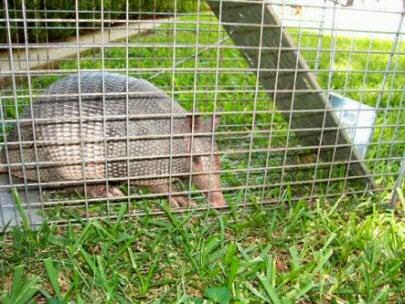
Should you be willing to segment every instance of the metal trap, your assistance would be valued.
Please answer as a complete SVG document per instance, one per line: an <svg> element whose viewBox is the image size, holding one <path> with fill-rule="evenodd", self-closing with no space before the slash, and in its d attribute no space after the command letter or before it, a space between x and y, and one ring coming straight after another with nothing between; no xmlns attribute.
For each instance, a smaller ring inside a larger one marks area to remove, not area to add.
<svg viewBox="0 0 405 304"><path fill-rule="evenodd" d="M103 8L104 15L91 20L79 6L66 10L66 18L52 29L41 13L34 20L29 9L6 4L3 23L8 40L1 43L0 61L1 111L4 150L11 144L7 138L11 125L19 127L21 111L42 95L49 86L67 75L79 75L100 70L148 80L181 105L191 116L223 117L218 129L206 132L220 147L222 190L228 202L243 207L256 203L276 203L281 201L362 194L371 191L391 191L395 180L397 188L401 183L404 139L403 126L403 90L399 78L404 69L401 47L404 15L400 11L345 7L336 2L315 1L312 5L281 1L221 1L194 1L189 7L179 0L165 11L133 11L116 3ZM154 202L165 199L164 195L123 186L124 198L91 199L80 195L66 196L50 195L45 183L16 179L8 173L2 173L0 189L0 230L21 223L21 211L10 190L15 188L32 226L37 227L45 218L51 222L65 223L72 219L114 218L123 204L127 204L129 216L144 212L159 213ZM390 15L393 25L378 32L362 28L352 28L337 21L341 15L368 13ZM185 196L203 203L202 192L186 180L179 188ZM76 33L65 40L50 42L56 31L61 33L73 24ZM49 40L36 40L34 28L42 29ZM100 90L100 103L112 97ZM109 117L99 116L101 129ZM123 99L131 95L128 89L120 92ZM199 204L200 209L211 208L206 204ZM89 97L79 92L79 100ZM133 176L123 176L123 184ZM36 144L17 140L17 144ZM22 38L12 31L18 29ZM75 183L87 184L83 179ZM111 180L105 182L107 189ZM184 174L193 176L191 171Z"/></svg>

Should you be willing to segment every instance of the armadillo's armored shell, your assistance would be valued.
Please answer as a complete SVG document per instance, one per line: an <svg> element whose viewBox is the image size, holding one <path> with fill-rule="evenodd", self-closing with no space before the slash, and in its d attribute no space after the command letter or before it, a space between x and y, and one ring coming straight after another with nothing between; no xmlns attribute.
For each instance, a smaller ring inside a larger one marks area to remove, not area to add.
<svg viewBox="0 0 405 304"><path fill-rule="evenodd" d="M185 110L162 91L147 81L110 73L94 72L86 72L61 79L48 88L43 95L33 103L32 110L28 107L20 118L20 125L7 140L16 144L8 146L9 163L25 164L25 170L17 166L11 171L14 175L44 182L61 181L78 181L111 178L136 178L132 183L143 184L163 182L165 179L147 178L158 175L167 176L170 172L175 175L188 172L189 162L186 157L174 157L178 155L186 155L190 148L185 137L175 135L191 133L187 122ZM170 158L172 167L169 169ZM170 141L170 134L174 135ZM22 147L18 142L23 142Z"/></svg>

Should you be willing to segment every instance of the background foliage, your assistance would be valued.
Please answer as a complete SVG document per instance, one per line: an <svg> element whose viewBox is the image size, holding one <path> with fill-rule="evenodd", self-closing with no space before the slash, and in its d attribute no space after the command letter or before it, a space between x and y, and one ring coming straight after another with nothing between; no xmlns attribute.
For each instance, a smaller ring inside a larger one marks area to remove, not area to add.
<svg viewBox="0 0 405 304"><path fill-rule="evenodd" d="M25 3L27 19L40 19L40 22L27 22L27 31L30 42L36 42L59 41L67 37L76 35L76 12L75 1L69 0L8 0L9 19L23 18L23 2ZM88 0L81 0L77 2L78 8L78 16L80 21L79 26L82 32L95 30L101 27L101 23L96 21L101 19L101 9L104 9L103 19L111 19L111 22L104 22L105 27L114 24L114 19L126 19L126 9L127 1L122 1L106 0L102 1ZM174 14L175 12L180 13L197 11L197 1L189 0L176 1L172 0L128 0L129 19L133 20L140 19L159 18ZM9 26L13 43L19 42L24 44L24 25L19 22L11 21ZM7 25L5 22L0 25L0 43L7 43ZM2 9L0 13L0 18L4 18L4 12Z"/></svg>

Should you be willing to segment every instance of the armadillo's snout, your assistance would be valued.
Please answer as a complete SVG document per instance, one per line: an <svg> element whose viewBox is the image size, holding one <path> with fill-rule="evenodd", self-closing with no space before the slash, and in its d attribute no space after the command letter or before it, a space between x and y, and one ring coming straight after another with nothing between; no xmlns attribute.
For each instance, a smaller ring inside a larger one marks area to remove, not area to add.
<svg viewBox="0 0 405 304"><path fill-rule="evenodd" d="M213 207L217 208L226 206L226 202L223 193L222 195L220 175L216 174L212 174L214 175L211 175L211 181L207 183L209 180L208 176L203 177L204 179L205 186L204 188L208 191L204 192L204 193L208 201Z"/></svg>
<svg viewBox="0 0 405 304"><path fill-rule="evenodd" d="M221 187L221 183L220 174L213 174L206 176L206 181L208 181L208 184L206 185L207 193L206 191L206 196L210 204L214 207L223 207L227 205L222 192ZM216 169L220 169L219 165Z"/></svg>
<svg viewBox="0 0 405 304"><path fill-rule="evenodd" d="M226 202L223 195L221 188L220 175L216 174L208 175L210 174L200 174L195 176L194 176L193 180L197 187L198 188L203 191L204 194L208 200L210 204L214 207L222 207L226 206Z"/></svg>
<svg viewBox="0 0 405 304"><path fill-rule="evenodd" d="M215 207L224 207L227 205L223 195L222 191L218 190L214 191L212 191L207 193L207 198L212 206Z"/></svg>
<svg viewBox="0 0 405 304"><path fill-rule="evenodd" d="M192 179L197 188L203 191L210 204L214 207L224 207L226 204L221 188L221 178L220 180L221 164L218 149L216 143L212 141L212 136L207 137L195 138L192 149L193 153L192 162L192 169L194 174ZM197 131L202 132L214 132L211 127L214 123L214 131L219 122L219 117L213 117L212 119L205 122L200 121L197 125Z"/></svg>

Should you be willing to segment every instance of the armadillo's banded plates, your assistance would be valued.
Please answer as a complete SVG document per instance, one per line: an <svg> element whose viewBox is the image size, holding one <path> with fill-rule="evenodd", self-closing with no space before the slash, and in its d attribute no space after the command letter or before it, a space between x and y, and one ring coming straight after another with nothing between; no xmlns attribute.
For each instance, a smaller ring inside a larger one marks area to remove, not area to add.
<svg viewBox="0 0 405 304"><path fill-rule="evenodd" d="M185 118L187 113L177 102L173 101L162 91L147 81L104 72L87 72L79 75L72 75L64 78L51 85L38 100L34 101L32 108L28 107L21 116L20 133L16 128L8 139L7 147L11 164L31 163L24 170L14 169L13 174L33 180L38 180L38 170L40 181L75 181L121 177L166 176L170 173L174 174L184 172L188 165L186 157L173 157L173 155L187 155L190 147L184 143L184 137L174 135L190 133L190 128ZM180 115L176 118L171 117L172 113Z"/></svg>

